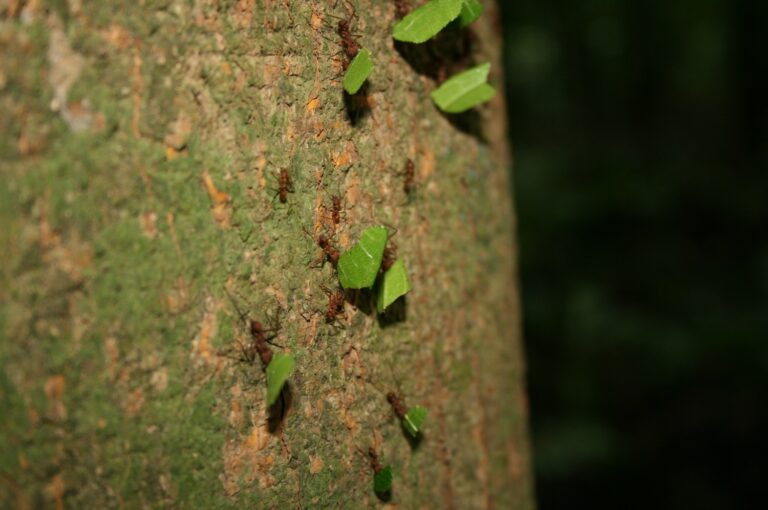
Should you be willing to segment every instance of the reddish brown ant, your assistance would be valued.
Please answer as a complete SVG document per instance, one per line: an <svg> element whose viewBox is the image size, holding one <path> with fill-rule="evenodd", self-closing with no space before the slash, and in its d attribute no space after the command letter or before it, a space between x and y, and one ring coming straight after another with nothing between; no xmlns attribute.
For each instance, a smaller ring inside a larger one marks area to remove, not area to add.
<svg viewBox="0 0 768 510"><path fill-rule="evenodd" d="M383 468L378 457L378 455L373 447L369 447L368 451L368 455L370 462L371 467L375 474L378 474Z"/></svg>
<svg viewBox="0 0 768 510"><path fill-rule="evenodd" d="M386 394L387 401L391 404L396 416L401 420L404 420L407 412L406 408L402 401L394 392L391 391Z"/></svg>
<svg viewBox="0 0 768 510"><path fill-rule="evenodd" d="M337 33L341 40L341 44L342 50L346 58L342 63L343 70L346 71L350 62L353 60L360 50L360 46L356 41L351 31L351 21L356 16L355 9L348 0L345 1L351 12L350 19L342 19L337 22Z"/></svg>
<svg viewBox="0 0 768 510"><path fill-rule="evenodd" d="M411 7L410 3L406 0L393 0L395 7L395 14L397 19L401 19L410 13Z"/></svg>
<svg viewBox="0 0 768 510"><path fill-rule="evenodd" d="M344 303L346 299L344 292L340 289L332 291L322 284L321 287L328 297L328 303L325 314L326 323L331 323L337 320L337 317L344 313Z"/></svg>
<svg viewBox="0 0 768 510"><path fill-rule="evenodd" d="M251 337L251 342L246 346L240 345L243 356L243 360L249 363L254 363L257 355L261 360L264 370L271 361L273 356L272 350L269 345L276 336L280 327L279 322L279 308L272 328L264 328L261 322L246 317L244 313L239 308L230 292L225 287L225 291L229 297L243 322L248 324Z"/></svg>
<svg viewBox="0 0 768 510"><path fill-rule="evenodd" d="M287 197L288 193L293 193L294 191L292 180L290 175L287 169L281 169L278 180L279 187L277 192L275 196L279 196L280 202L285 204L287 201Z"/></svg>
<svg viewBox="0 0 768 510"><path fill-rule="evenodd" d="M332 202L331 213L331 217L334 227L338 226L341 222L342 201L341 196L335 195L331 197Z"/></svg>
<svg viewBox="0 0 768 510"><path fill-rule="evenodd" d="M381 263L380 270L383 273L390 269L397 259L397 252L396 245L388 243L384 250Z"/></svg>
<svg viewBox="0 0 768 510"><path fill-rule="evenodd" d="M403 184L403 190L405 194L410 196L415 190L416 186L415 181L415 165L411 159L407 159L404 170L401 175L405 176L404 177Z"/></svg>
<svg viewBox="0 0 768 510"><path fill-rule="evenodd" d="M320 265L326 260L331 263L332 267L336 268L340 255L339 251L332 245L330 241L325 235L321 234L316 240L317 245L323 250L323 254L318 262ZM304 232L312 239L312 234L303 227Z"/></svg>

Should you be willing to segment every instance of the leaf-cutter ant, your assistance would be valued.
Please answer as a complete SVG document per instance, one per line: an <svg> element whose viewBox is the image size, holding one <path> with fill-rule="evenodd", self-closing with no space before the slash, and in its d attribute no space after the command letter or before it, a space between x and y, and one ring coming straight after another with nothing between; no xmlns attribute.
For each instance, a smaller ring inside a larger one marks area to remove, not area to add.
<svg viewBox="0 0 768 510"><path fill-rule="evenodd" d="M341 222L342 201L341 196L337 195L331 196L331 217L334 227L338 226Z"/></svg>
<svg viewBox="0 0 768 510"><path fill-rule="evenodd" d="M278 190L275 195L277 198L279 195L279 199L282 204L287 203L287 197L288 193L293 193L294 191L292 180L290 175L287 169L283 168L280 172L278 179Z"/></svg>
<svg viewBox="0 0 768 510"><path fill-rule="evenodd" d="M324 251L321 257L317 264L320 265L326 260L331 263L332 267L336 268L340 255L339 251L332 245L330 241L325 235L321 234L315 241L318 246ZM305 234L314 239L310 232L305 228L303 228Z"/></svg>
<svg viewBox="0 0 768 510"><path fill-rule="evenodd" d="M341 41L342 50L345 56L345 59L342 63L343 70L346 71L351 62L360 50L360 46L356 41L351 31L351 22L356 16L355 10L349 0L344 0L350 11L350 17L347 19L340 19L337 24L337 33Z"/></svg>
<svg viewBox="0 0 768 510"><path fill-rule="evenodd" d="M344 310L344 305L346 298L343 290L339 289L333 291L324 285L321 285L321 288L328 297L328 303L325 314L326 323L332 323L336 321L339 315L343 314Z"/></svg>
<svg viewBox="0 0 768 510"><path fill-rule="evenodd" d="M411 11L411 6L407 0L393 0L395 7L395 14L397 19L400 19L406 16Z"/></svg>
<svg viewBox="0 0 768 510"><path fill-rule="evenodd" d="M240 359L249 363L254 363L257 355L262 364L262 368L265 369L272 359L273 354L269 344L272 344L272 340L276 337L280 327L279 320L279 307L272 328L265 328L261 322L249 318L241 311L234 298L225 287L225 291L233 304L243 322L248 325L249 330L251 337L251 342L245 346L239 342L243 357Z"/></svg>
<svg viewBox="0 0 768 510"><path fill-rule="evenodd" d="M401 420L405 419L407 409L400 398L394 392L390 391L386 395L387 400L391 405L396 416Z"/></svg>
<svg viewBox="0 0 768 510"><path fill-rule="evenodd" d="M415 165L411 159L407 159L404 170L401 174L403 177L403 190L406 195L410 196L414 192L416 187L415 180Z"/></svg>

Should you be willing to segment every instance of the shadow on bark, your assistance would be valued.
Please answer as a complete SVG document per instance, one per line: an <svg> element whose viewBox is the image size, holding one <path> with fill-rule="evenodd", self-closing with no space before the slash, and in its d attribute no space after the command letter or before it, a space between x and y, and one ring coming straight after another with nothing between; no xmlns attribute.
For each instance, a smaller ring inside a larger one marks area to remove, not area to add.
<svg viewBox="0 0 768 510"><path fill-rule="evenodd" d="M286 382L281 391L279 398L268 410L268 432L273 435L277 434L281 431L293 400L293 394L290 382Z"/></svg>
<svg viewBox="0 0 768 510"><path fill-rule="evenodd" d="M371 114L371 110L368 97L369 83L366 81L356 94L350 95L346 91L342 91L346 115L348 120L353 127L357 127L361 121Z"/></svg>

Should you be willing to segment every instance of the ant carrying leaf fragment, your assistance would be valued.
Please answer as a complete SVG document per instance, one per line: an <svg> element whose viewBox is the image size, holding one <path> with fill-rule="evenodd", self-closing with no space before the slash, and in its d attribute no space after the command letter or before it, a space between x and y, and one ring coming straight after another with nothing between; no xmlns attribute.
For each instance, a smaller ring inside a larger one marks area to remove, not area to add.
<svg viewBox="0 0 768 510"><path fill-rule="evenodd" d="M436 35L452 21L458 17L464 4L464 0L431 0L425 4L411 12L396 24L393 29L393 38L399 41L413 43L423 43Z"/></svg>
<svg viewBox="0 0 768 510"><path fill-rule="evenodd" d="M356 55L347 68L343 81L343 85L344 89L348 94L353 95L357 93L373 70L373 64L370 51L366 49L361 49Z"/></svg>
<svg viewBox="0 0 768 510"><path fill-rule="evenodd" d="M476 0L463 0L463 4L459 16L459 23L462 28L467 26L479 18L483 11L483 6Z"/></svg>
<svg viewBox="0 0 768 510"><path fill-rule="evenodd" d="M447 80L437 89L431 93L432 99L441 110L447 113L461 113L491 99L495 94L495 89L486 81L490 70L490 63L485 63L453 76Z"/></svg>
<svg viewBox="0 0 768 510"><path fill-rule="evenodd" d="M267 383L267 406L269 407L273 405L280 394L285 383L293 372L295 364L293 356L282 354L276 354L272 359L266 369Z"/></svg>
<svg viewBox="0 0 768 510"><path fill-rule="evenodd" d="M402 259L397 259L383 275L378 285L377 298L377 309L379 313L384 312L395 300L409 292L412 288Z"/></svg>
<svg viewBox="0 0 768 510"><path fill-rule="evenodd" d="M427 409L420 406L414 406L407 411L403 419L403 427L415 438L418 436L421 426L426 418L427 414Z"/></svg>
<svg viewBox="0 0 768 510"><path fill-rule="evenodd" d="M338 271L339 281L344 289L359 289L372 287L378 274L387 240L388 234L386 227L371 227L365 230L357 244L340 256L338 263Z"/></svg>

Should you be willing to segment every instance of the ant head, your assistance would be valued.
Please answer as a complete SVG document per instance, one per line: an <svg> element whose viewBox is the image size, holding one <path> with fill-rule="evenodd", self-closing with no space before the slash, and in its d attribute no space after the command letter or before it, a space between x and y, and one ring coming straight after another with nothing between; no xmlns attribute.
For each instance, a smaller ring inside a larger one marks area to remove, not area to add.
<svg viewBox="0 0 768 510"><path fill-rule="evenodd" d="M261 323L252 319L249 319L249 323L250 329L252 335L257 335L262 333L263 331L263 327Z"/></svg>
<svg viewBox="0 0 768 510"><path fill-rule="evenodd" d="M371 445L368 450L368 456L373 459L376 459L378 455L377 454L374 448Z"/></svg>
<svg viewBox="0 0 768 510"><path fill-rule="evenodd" d="M391 391L386 394L387 401L394 405L394 403L399 400L398 399L397 395L393 392Z"/></svg>

